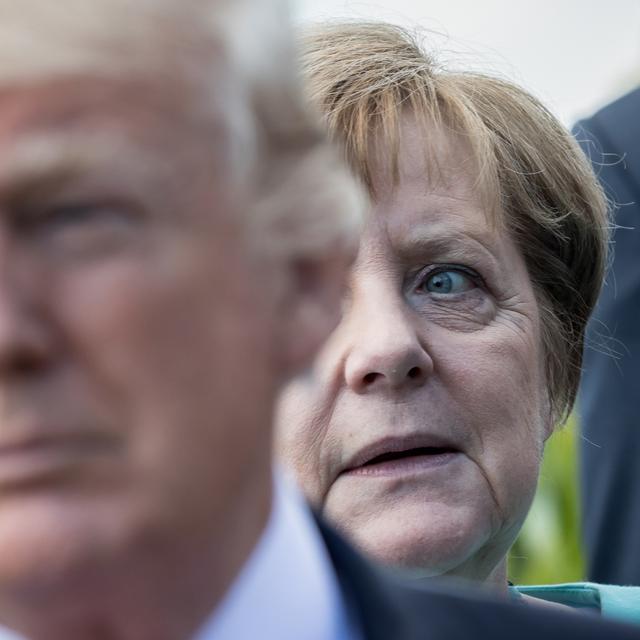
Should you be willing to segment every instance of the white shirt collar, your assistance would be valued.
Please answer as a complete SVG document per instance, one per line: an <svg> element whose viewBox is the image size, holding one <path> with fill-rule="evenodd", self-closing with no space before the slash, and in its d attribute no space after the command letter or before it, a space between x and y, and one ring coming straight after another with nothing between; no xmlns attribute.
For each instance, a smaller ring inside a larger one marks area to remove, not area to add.
<svg viewBox="0 0 640 640"><path fill-rule="evenodd" d="M308 507L299 493L288 480L276 474L272 511L265 531L241 572L212 617L193 640L235 640L247 638L258 638L284 640L354 640L360 637L346 610L328 552Z"/></svg>

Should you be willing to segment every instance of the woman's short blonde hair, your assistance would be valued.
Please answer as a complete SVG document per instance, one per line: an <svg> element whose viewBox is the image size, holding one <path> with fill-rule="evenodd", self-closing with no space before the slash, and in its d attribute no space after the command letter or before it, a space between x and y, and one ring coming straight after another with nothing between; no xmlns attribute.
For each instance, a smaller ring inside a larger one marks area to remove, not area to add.
<svg viewBox="0 0 640 640"><path fill-rule="evenodd" d="M525 259L541 310L542 337L552 418L565 420L575 400L581 372L585 325L598 297L605 269L609 230L606 201L590 166L572 136L538 100L511 82L472 72L451 71L438 64L422 48L418 39L402 28L382 23L330 23L316 26L305 34L302 43L302 60L312 101L318 106L332 136L341 143L351 167L376 199L372 173L380 160L379 149L384 149L390 178L397 184L401 116L409 110L425 131L425 153L430 155L428 135L435 125L442 125L464 136L470 143L478 169L478 185L496 206L490 207L514 238Z"/></svg>

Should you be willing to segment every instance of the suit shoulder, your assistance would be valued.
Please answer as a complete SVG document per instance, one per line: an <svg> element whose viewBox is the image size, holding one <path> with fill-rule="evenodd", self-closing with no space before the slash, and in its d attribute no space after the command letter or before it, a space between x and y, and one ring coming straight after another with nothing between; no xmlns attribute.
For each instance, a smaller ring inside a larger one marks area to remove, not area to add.
<svg viewBox="0 0 640 640"><path fill-rule="evenodd" d="M640 88L628 93L602 108L592 117L599 121L614 124L618 122L622 119L624 121L633 119L637 119L640 114Z"/></svg>
<svg viewBox="0 0 640 640"><path fill-rule="evenodd" d="M575 130L582 130L601 138L603 142L609 140L617 145L629 146L630 144L640 144L640 88L625 95L602 108L589 118L582 120L576 125Z"/></svg>

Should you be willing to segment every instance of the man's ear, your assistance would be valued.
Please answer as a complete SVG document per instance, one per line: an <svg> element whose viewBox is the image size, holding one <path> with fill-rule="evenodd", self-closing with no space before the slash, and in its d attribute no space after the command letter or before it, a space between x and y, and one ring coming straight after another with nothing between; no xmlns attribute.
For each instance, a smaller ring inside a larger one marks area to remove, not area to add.
<svg viewBox="0 0 640 640"><path fill-rule="evenodd" d="M343 248L325 253L325 255L293 259L287 264L288 278L288 285L282 299L282 306L280 310L279 343L280 347L278 356L285 375L290 377L302 371L310 365L323 343L340 322L342 302L349 270L351 266L353 257Z"/></svg>

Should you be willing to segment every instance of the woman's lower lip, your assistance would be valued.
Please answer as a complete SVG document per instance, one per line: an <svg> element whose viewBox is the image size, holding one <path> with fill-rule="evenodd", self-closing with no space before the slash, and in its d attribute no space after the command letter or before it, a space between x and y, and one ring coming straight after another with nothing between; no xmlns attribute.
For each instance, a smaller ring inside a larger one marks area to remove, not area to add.
<svg viewBox="0 0 640 640"><path fill-rule="evenodd" d="M412 475L423 472L426 472L448 464L454 461L461 453L452 451L442 453L411 456L404 457L372 464L360 466L344 472L344 475L354 476L377 477L395 477L405 475Z"/></svg>

